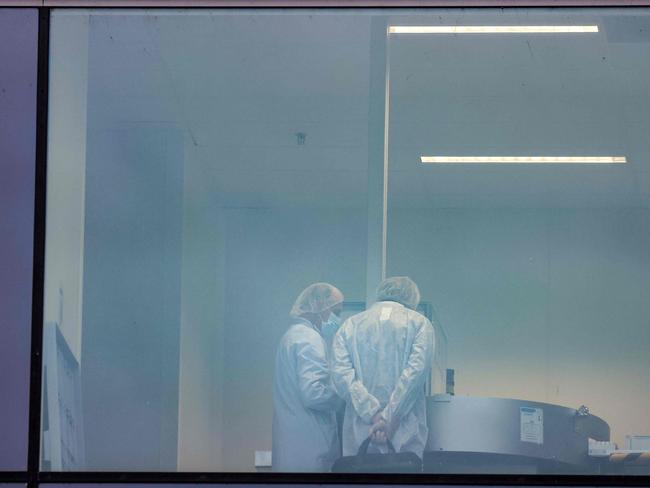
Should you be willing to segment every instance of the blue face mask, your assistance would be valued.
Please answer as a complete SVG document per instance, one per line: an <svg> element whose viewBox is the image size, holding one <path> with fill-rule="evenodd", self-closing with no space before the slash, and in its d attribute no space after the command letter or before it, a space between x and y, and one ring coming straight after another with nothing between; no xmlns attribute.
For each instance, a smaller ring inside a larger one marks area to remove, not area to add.
<svg viewBox="0 0 650 488"><path fill-rule="evenodd" d="M321 326L321 333L324 338L328 340L332 338L336 333L340 327L342 323L342 319L331 311L327 321L323 322Z"/></svg>

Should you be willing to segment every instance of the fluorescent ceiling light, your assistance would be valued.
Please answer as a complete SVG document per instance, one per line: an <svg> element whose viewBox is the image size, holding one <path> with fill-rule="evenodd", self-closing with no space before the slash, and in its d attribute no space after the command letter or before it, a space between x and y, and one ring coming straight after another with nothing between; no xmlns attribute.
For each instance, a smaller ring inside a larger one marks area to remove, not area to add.
<svg viewBox="0 0 650 488"><path fill-rule="evenodd" d="M618 164L627 163L626 156L505 156L501 157L491 156L421 156L421 163L444 164L452 163L479 164L487 163L502 164Z"/></svg>
<svg viewBox="0 0 650 488"><path fill-rule="evenodd" d="M389 26L389 33L394 34L472 34L495 33L513 34L524 33L597 33L599 30L597 25L575 25L569 26L537 25L527 26L517 25L495 26L460 26Z"/></svg>

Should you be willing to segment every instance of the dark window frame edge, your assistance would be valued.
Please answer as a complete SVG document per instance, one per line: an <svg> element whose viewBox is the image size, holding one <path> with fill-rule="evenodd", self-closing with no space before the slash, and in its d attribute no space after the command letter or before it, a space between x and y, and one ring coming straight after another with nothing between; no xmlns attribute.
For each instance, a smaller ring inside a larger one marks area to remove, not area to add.
<svg viewBox="0 0 650 488"><path fill-rule="evenodd" d="M243 9L258 8L478 8L482 7L489 8L570 8L645 7L650 6L650 0L346 0L155 0L0 0L0 7L15 8L117 8L121 9L140 8L146 9L171 8L239 8Z"/></svg>

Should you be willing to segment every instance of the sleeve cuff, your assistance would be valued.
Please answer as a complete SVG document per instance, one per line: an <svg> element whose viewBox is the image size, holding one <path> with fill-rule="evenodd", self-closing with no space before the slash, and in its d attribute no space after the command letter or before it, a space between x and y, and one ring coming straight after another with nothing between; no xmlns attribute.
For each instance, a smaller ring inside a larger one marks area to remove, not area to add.
<svg viewBox="0 0 650 488"><path fill-rule="evenodd" d="M380 415L381 419L388 425L390 424L390 416L387 410L387 408L385 408L381 411Z"/></svg>
<svg viewBox="0 0 650 488"><path fill-rule="evenodd" d="M377 400L373 399L372 406L368 409L366 414L362 418L366 423L371 424L374 416L381 411L381 406Z"/></svg>

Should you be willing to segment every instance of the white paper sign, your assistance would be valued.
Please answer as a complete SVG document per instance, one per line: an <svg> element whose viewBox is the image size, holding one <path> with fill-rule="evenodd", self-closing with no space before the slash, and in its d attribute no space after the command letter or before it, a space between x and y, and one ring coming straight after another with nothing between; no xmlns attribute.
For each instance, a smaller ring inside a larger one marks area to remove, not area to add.
<svg viewBox="0 0 650 488"><path fill-rule="evenodd" d="M539 408L525 407L520 407L520 440L523 442L528 442L538 444L543 444L543 410Z"/></svg>

